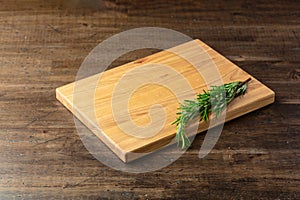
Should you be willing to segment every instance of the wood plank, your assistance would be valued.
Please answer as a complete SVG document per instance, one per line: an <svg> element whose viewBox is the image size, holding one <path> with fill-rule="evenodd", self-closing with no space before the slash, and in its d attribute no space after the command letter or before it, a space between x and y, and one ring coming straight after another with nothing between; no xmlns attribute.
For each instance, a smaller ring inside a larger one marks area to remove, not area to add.
<svg viewBox="0 0 300 200"><path fill-rule="evenodd" d="M242 81L250 77L252 78L247 92L244 96L232 102L227 110L226 121L230 120L274 102L275 95L274 92L265 86L252 76L247 73L201 41L196 40L178 46L165 51L160 52L127 64L61 87L56 90L57 99L88 127L124 162L128 162L168 145L173 144L176 131L176 127L170 123L176 119L176 109L179 105L179 101L178 96L184 99L193 99L196 93L200 93L215 81L215 78L207 78L207 76L214 77L210 59L211 57L220 74L220 78L225 83L235 81ZM155 127L159 126L159 122L165 122L162 128L156 132L154 136L149 136L149 129L141 129L140 134L144 133L148 135L135 137L132 135L136 126L142 126L146 127L150 123L158 123L153 125ZM132 121L127 118L123 118L116 120L116 114L113 109L112 105L112 101L116 101L116 105L122 105L117 110L128 110ZM150 107L155 104L160 104L166 112L166 117L156 109L155 120L149 118L148 112ZM209 71L204 76L198 72L192 64L186 61L182 55L187 55L196 60L196 64L200 71ZM148 82L141 82L138 89L134 91L129 87L139 81L144 81L148 75L155 77L153 81L158 83ZM209 123L200 122L198 132L204 131L209 127ZM163 65L171 68L176 71L177 76L171 73L169 69L164 72L163 67L159 66L160 71L155 68L159 65ZM120 80L124 82L122 91L114 94L114 90L120 82ZM180 76L184 77L190 86L192 91L188 91L181 81ZM92 104L91 103L87 94L96 94ZM208 57L201 52L199 47L203 48L210 57ZM165 85L159 86L157 85L163 78ZM125 83L121 78L130 74ZM137 71L138 67L144 70L151 69L147 72L142 71ZM179 52L179 56L173 53L175 49ZM129 102L127 109L124 100ZM170 91L170 88L177 90L178 91ZM129 127L126 131L123 127ZM130 72L135 69L135 73ZM155 72L152 75L151 70ZM95 120L92 118L95 114ZM134 128L131 123L135 124ZM95 83L96 87L92 87Z"/></svg>

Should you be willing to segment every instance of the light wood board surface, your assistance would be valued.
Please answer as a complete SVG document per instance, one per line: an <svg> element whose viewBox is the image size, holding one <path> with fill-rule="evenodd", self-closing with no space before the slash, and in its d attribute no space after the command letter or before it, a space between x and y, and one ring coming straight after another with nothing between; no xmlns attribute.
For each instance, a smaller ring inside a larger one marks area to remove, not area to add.
<svg viewBox="0 0 300 200"><path fill-rule="evenodd" d="M146 154L173 143L176 131L176 127L170 124L176 119L177 108L183 99L194 99L196 94L208 89L212 85L218 85L221 81L225 83L236 81L242 81L251 78L247 92L244 96L236 99L227 107L226 121L230 120L274 102L275 93L260 82L201 41L195 40L129 63L58 88L56 94L57 99L88 127L124 162L128 162ZM200 122L198 132L204 131L209 127L209 123Z"/></svg>

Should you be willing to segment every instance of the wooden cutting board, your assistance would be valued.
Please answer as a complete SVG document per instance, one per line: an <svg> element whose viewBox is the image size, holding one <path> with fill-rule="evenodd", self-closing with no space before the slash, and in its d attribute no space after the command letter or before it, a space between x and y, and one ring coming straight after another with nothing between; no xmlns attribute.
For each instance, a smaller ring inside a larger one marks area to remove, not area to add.
<svg viewBox="0 0 300 200"><path fill-rule="evenodd" d="M227 108L226 121L233 119L274 102L275 93L260 82L201 41L195 40L126 64L121 66L66 85L56 89L56 98L98 137L124 162L128 162L173 143L176 131L176 127L170 124L176 119L177 108L183 99L194 99L195 95L222 81L226 83L234 81L243 81L250 77L253 79L249 82L247 92L244 96L233 100ZM202 132L208 128L208 123L200 122L198 132ZM136 136L137 132L142 137ZM215 67L217 72L211 69ZM86 94L93 94L92 97ZM152 106L157 104L161 106Z"/></svg>

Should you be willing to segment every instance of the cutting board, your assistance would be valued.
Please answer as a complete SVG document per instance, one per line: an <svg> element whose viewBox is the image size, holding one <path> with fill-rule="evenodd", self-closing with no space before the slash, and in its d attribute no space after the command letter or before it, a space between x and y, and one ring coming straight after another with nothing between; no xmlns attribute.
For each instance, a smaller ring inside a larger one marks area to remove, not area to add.
<svg viewBox="0 0 300 200"><path fill-rule="evenodd" d="M99 138L124 162L128 162L169 145L175 142L176 127L170 124L176 119L176 114L179 103L186 99L194 99L196 94L208 89L211 85L219 85L220 81L227 83L234 81L243 81L251 77L246 94L233 100L227 108L225 121L228 121L274 102L275 95L273 91L200 40L194 40L123 65L63 86L56 89L56 98L68 109ZM199 122L198 132L205 131L209 126L209 122Z"/></svg>

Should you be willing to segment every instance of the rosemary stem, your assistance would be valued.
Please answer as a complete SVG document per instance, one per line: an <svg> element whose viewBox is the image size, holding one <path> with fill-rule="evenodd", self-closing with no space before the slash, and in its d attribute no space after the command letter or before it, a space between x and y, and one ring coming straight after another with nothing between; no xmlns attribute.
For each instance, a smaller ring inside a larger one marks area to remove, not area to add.
<svg viewBox="0 0 300 200"><path fill-rule="evenodd" d="M244 81L239 84L242 85L243 85L247 83L251 80L251 77L250 77Z"/></svg>

